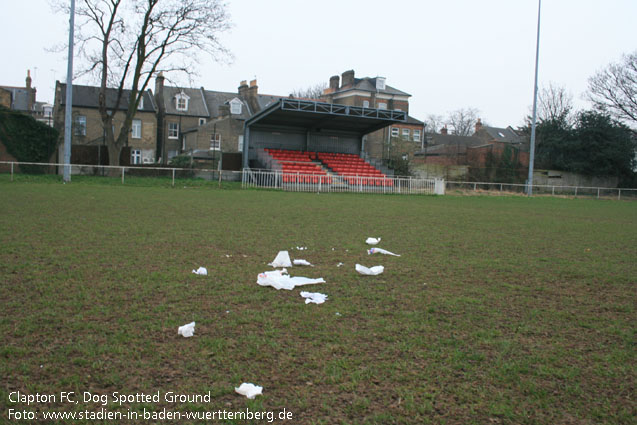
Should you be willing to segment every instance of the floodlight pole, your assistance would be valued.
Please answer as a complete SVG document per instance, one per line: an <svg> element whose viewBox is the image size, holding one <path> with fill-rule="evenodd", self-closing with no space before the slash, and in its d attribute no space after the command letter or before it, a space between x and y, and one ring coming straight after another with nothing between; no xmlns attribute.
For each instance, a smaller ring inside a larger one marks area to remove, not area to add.
<svg viewBox="0 0 637 425"><path fill-rule="evenodd" d="M71 0L70 10L69 31L68 62L67 60L67 75L65 105L65 122L64 126L65 130L64 137L64 165L63 178L64 182L70 182L71 143L72 121L72 102L73 58L74 34L74 20L75 0Z"/></svg>
<svg viewBox="0 0 637 425"><path fill-rule="evenodd" d="M527 195L531 198L533 189L533 178L534 156L536 132L537 106L538 78L539 49L540 41L540 20L541 0L538 0L538 16L537 33L536 52L535 71L534 84L533 107L531 128L530 145L529 170L527 184Z"/></svg>

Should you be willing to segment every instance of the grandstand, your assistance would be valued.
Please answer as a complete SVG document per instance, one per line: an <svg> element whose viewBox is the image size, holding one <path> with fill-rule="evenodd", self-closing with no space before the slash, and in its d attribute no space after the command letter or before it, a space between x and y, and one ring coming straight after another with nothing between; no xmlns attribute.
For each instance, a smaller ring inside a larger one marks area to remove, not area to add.
<svg viewBox="0 0 637 425"><path fill-rule="evenodd" d="M273 170L282 174L282 183L299 183L366 186L392 186L393 182L388 175L362 158L364 147L364 136L394 123L406 121L407 115L402 111L358 107L303 100L282 99L252 117L245 124L243 155L244 168Z"/></svg>

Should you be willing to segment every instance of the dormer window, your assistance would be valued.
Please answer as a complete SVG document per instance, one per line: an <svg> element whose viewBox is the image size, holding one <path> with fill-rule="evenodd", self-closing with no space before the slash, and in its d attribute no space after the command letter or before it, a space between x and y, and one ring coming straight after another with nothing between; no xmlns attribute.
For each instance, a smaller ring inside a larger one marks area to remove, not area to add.
<svg viewBox="0 0 637 425"><path fill-rule="evenodd" d="M230 104L230 110L231 114L235 114L237 115L242 113L242 103L239 99L235 98L229 102Z"/></svg>
<svg viewBox="0 0 637 425"><path fill-rule="evenodd" d="M189 96L188 96L182 91L175 96L175 101L176 109L179 111L188 111Z"/></svg>
<svg viewBox="0 0 637 425"><path fill-rule="evenodd" d="M377 77L376 80L376 89L379 90L385 90L385 83L386 79L383 77Z"/></svg>

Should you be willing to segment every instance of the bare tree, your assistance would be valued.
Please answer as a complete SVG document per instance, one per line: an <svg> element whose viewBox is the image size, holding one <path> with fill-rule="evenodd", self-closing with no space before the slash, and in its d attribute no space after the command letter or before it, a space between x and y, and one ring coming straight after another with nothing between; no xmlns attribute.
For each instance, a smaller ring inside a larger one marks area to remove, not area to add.
<svg viewBox="0 0 637 425"><path fill-rule="evenodd" d="M190 77L195 73L196 53L202 52L211 55L215 61L229 57L229 53L220 42L218 36L230 28L230 18L221 0L80 0L76 10L76 43L82 65L78 75L91 75L100 81L99 111L105 133L110 165L118 165L121 149L126 145L132 122L141 98L149 85L149 80L159 72L178 72ZM115 114L123 105L127 106L120 133L115 135L112 124ZM60 1L57 9L68 12L67 2ZM107 89L115 89L114 99L107 100ZM126 104L123 99L126 89L130 90Z"/></svg>
<svg viewBox="0 0 637 425"><path fill-rule="evenodd" d="M426 128L427 133L439 133L441 128L445 125L445 121L442 115L429 114L425 120Z"/></svg>
<svg viewBox="0 0 637 425"><path fill-rule="evenodd" d="M588 99L593 103L595 107L601 110L606 111L616 118L627 122L634 126L637 122L637 51L628 55L624 55L620 63L612 63L589 79L589 86Z"/></svg>
<svg viewBox="0 0 637 425"><path fill-rule="evenodd" d="M452 128L453 134L463 136L469 136L473 134L475 130L475 125L478 119L479 114L479 110L475 108L462 108L449 113L446 124Z"/></svg>
<svg viewBox="0 0 637 425"><path fill-rule="evenodd" d="M299 98L319 99L322 94L327 87L327 83L319 83L312 86L302 89L296 89L290 93L290 97Z"/></svg>
<svg viewBox="0 0 637 425"><path fill-rule="evenodd" d="M562 121L569 124L572 120L573 104L573 97L565 88L549 83L549 85L541 88L538 95L537 116L540 121Z"/></svg>

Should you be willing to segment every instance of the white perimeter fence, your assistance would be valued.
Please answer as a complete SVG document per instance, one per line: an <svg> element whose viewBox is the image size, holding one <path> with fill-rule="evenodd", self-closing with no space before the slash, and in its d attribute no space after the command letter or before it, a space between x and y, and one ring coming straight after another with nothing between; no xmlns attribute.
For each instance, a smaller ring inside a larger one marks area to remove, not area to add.
<svg viewBox="0 0 637 425"><path fill-rule="evenodd" d="M288 191L309 192L345 192L391 194L444 194L444 180L403 177L371 177L352 175L345 176L339 175L327 175L296 173L284 173L280 171L249 169L244 169L242 179L242 187L254 187L280 189Z"/></svg>
<svg viewBox="0 0 637 425"><path fill-rule="evenodd" d="M439 179L427 179L404 177L370 177L354 176L317 175L256 169L246 169L242 171L222 171L210 169L191 169L167 167L139 166L103 166L70 164L71 181L93 177L108 178L122 184L157 185L162 183L173 186L180 184L192 185L222 182L241 182L242 188L265 188L292 191L319 192L346 192L392 194L526 194L527 186L523 184L446 181ZM551 185L533 185L533 194L543 196L558 196L624 200L637 200L637 189ZM32 175L45 175L49 178L61 181L64 164L54 163L37 163L0 161L0 179L6 179L11 181L28 179Z"/></svg>

